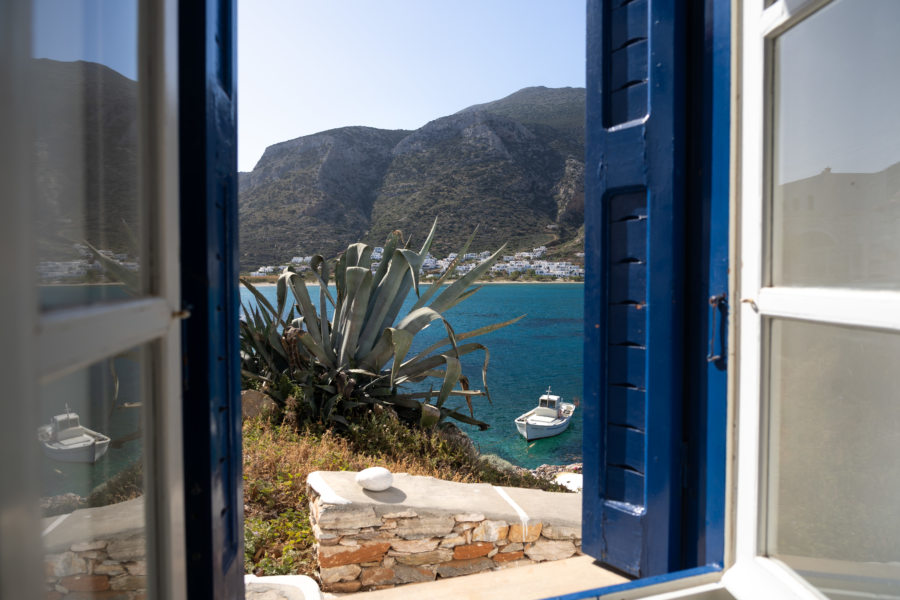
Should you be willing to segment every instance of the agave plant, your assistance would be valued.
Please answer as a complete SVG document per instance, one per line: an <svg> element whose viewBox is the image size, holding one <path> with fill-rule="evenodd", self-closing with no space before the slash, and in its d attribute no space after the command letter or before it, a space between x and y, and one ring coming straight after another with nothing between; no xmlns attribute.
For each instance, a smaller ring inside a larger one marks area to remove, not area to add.
<svg viewBox="0 0 900 600"><path fill-rule="evenodd" d="M490 397L486 379L490 351L483 344L466 341L514 323L523 317L458 334L442 314L479 290L472 284L494 264L503 247L464 276L445 287L446 279L456 270L454 261L439 280L423 291L419 285L419 272L434 237L436 222L418 253L403 245L401 232L392 232L385 244L382 262L372 271L372 247L359 243L351 245L334 263L316 255L309 265L318 285L318 308L310 295L305 281L298 274L287 269L277 280L275 307L251 283L241 280L257 299L258 307L244 307L245 320L241 323L242 355L245 376L266 381L268 390L277 390L276 381L286 378L301 387L314 417L346 422L345 416L357 408L377 403L420 409L422 424L450 417L486 429L487 424L474 418L472 396ZM460 357L475 352L483 352L482 381L484 390L468 390L468 378L463 375ZM414 336L437 321L443 326L446 336L410 357ZM429 379L440 380L440 388L422 392L404 392L401 385ZM462 396L468 405L468 415L446 406L449 397ZM417 298L407 315L400 318L401 307L412 290ZM327 288L333 266L336 297ZM288 290L296 301L285 316ZM458 256L463 256L471 242L471 236ZM286 400L275 391L276 402Z"/></svg>

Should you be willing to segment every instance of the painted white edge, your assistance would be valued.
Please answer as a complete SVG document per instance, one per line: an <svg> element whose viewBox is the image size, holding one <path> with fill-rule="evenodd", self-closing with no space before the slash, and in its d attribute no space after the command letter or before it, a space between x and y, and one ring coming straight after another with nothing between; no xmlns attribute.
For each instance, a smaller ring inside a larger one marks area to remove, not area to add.
<svg viewBox="0 0 900 600"><path fill-rule="evenodd" d="M161 337L166 333L170 323L173 309L165 299L152 297L112 304L101 304L57 310L45 313L39 319L37 337L39 377L43 382L73 372L108 357Z"/></svg>
<svg viewBox="0 0 900 600"><path fill-rule="evenodd" d="M145 435L144 446L148 472L146 510L148 526L153 528L153 535L148 537L148 554L155 579L152 583L159 597L175 600L187 600L187 560L185 544L185 525L182 426L182 351L180 322L172 314L181 308L180 227L180 190L178 10L177 0L141 3L141 18L146 20L141 61L141 75L149 84L143 87L148 93L142 108L146 135L146 160L142 165L151 175L143 180L144 207L152 212L146 215L153 228L149 246L154 260L149 284L153 293L165 301L166 333L154 346L155 370L151 392L154 401L144 408L144 417L149 426Z"/></svg>
<svg viewBox="0 0 900 600"><path fill-rule="evenodd" d="M529 519L528 514L511 498L505 490L500 487L492 486L495 491L505 500L516 513L518 515L523 527L523 535L524 537Z"/></svg>
<svg viewBox="0 0 900 600"><path fill-rule="evenodd" d="M833 0L782 0L763 10L759 28L764 36L774 36L780 34L812 13Z"/></svg>
<svg viewBox="0 0 900 600"><path fill-rule="evenodd" d="M739 271L741 295L755 297L762 286L763 270L763 197L765 101L764 97L765 45L760 30L761 0L746 0L742 6L741 72L735 75L740 78L741 121L740 184L739 192L741 245L736 265ZM731 364L739 371L736 402L736 464L734 520L734 556L736 564L756 558L759 525L758 510L760 463L760 393L761 319L752 305L743 301L739 304L740 336L738 358Z"/></svg>
<svg viewBox="0 0 900 600"><path fill-rule="evenodd" d="M322 503L336 505L342 505L351 504L351 501L337 494L334 490L324 479L321 471L316 471L309 474L307 478L307 484L311 486L319 495Z"/></svg>
<svg viewBox="0 0 900 600"><path fill-rule="evenodd" d="M900 292L890 291L866 291L851 289L827 288L791 288L780 287L761 289L756 303L762 316L804 320L853 326L894 330L900 330Z"/></svg>
<svg viewBox="0 0 900 600"><path fill-rule="evenodd" d="M785 599L808 600L828 600L824 595L791 570L776 561L759 556L751 560L741 561L723 574L722 582L726 590L736 598L765 598L769 600Z"/></svg>

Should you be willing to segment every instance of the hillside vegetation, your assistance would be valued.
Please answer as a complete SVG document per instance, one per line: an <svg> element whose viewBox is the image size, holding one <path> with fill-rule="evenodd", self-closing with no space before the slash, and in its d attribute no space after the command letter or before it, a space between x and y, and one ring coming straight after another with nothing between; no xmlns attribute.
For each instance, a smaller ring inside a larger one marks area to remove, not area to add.
<svg viewBox="0 0 900 600"><path fill-rule="evenodd" d="M240 235L242 271L282 262L291 257L322 253L330 257L357 240L380 246L390 232L399 229L414 240L422 240L437 216L442 235L433 252L441 256L460 247L477 224L480 228L472 249L495 248L507 241L514 250L545 244L551 247L574 241L583 222L584 88L525 88L503 99L467 108L455 114L439 118L414 131L392 131L361 127L339 128L270 146L252 172L240 174Z"/></svg>

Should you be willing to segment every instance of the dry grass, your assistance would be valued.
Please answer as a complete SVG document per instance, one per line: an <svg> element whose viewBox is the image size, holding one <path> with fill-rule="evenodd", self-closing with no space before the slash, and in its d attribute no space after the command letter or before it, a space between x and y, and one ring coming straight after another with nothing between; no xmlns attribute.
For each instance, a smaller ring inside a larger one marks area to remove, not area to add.
<svg viewBox="0 0 900 600"><path fill-rule="evenodd" d="M271 424L263 420L246 421L244 428L245 570L258 574L304 574L312 576L316 569L305 484L308 473L319 470L334 471L348 470L355 471L374 466L383 466L394 472L403 472L461 482L485 482L501 485L561 490L558 486L534 477L526 471L513 472L500 470L481 458L464 436L438 432L425 432L408 428L390 414L369 417L348 431L342 433L310 427L299 433L291 427Z"/></svg>

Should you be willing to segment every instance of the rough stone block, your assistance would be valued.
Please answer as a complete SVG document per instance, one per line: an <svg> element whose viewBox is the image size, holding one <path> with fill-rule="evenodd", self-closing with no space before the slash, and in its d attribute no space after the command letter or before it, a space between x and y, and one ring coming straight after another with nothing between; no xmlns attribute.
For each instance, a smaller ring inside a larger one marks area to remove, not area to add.
<svg viewBox="0 0 900 600"><path fill-rule="evenodd" d="M392 568L380 567L368 568L363 570L360 576L360 581L363 586L367 587L393 584L395 579L395 573Z"/></svg>
<svg viewBox="0 0 900 600"><path fill-rule="evenodd" d="M144 559L146 555L146 546L144 534L140 534L132 537L111 541L107 547L107 553L111 559L122 561L132 561Z"/></svg>
<svg viewBox="0 0 900 600"><path fill-rule="evenodd" d="M133 562L127 563L126 562L125 567L129 574L134 575L139 575L143 576L147 575L147 565L146 561L137 561Z"/></svg>
<svg viewBox="0 0 900 600"><path fill-rule="evenodd" d="M464 514L460 514L454 515L454 520L457 522L480 522L485 520L485 515L480 513L466 513Z"/></svg>
<svg viewBox="0 0 900 600"><path fill-rule="evenodd" d="M128 575L121 575L110 579L109 587L114 590L135 590L146 589L147 585L146 576Z"/></svg>
<svg viewBox="0 0 900 600"><path fill-rule="evenodd" d="M45 560L46 571L53 576L58 577L62 577L79 574L87 572L87 562L72 552L64 552L64 553L53 555L48 555Z"/></svg>
<svg viewBox="0 0 900 600"><path fill-rule="evenodd" d="M485 520L472 530L472 541L480 541L495 542L499 540L506 539L509 529L509 524L505 521Z"/></svg>
<svg viewBox="0 0 900 600"><path fill-rule="evenodd" d="M471 574L492 569L495 563L490 559L482 557L465 560L456 560L446 563L437 566L437 574L442 577L452 577Z"/></svg>
<svg viewBox="0 0 900 600"><path fill-rule="evenodd" d="M124 574L126 571L122 563L111 561L105 561L102 563L93 566L93 574L114 576Z"/></svg>
<svg viewBox="0 0 900 600"><path fill-rule="evenodd" d="M396 535L408 539L442 536L450 533L455 525L454 517L447 515L433 515L429 516L420 516L414 519L404 519L397 522Z"/></svg>
<svg viewBox="0 0 900 600"><path fill-rule="evenodd" d="M530 523L525 527L521 524L511 524L508 533L508 538L510 542L533 542L537 541L541 534L542 529L542 525L541 521L536 523Z"/></svg>
<svg viewBox="0 0 900 600"><path fill-rule="evenodd" d="M318 547L318 556L320 567L334 567L365 562L369 562L380 561L390 547L390 542L378 542L355 547L339 546Z"/></svg>
<svg viewBox="0 0 900 600"><path fill-rule="evenodd" d="M325 584L335 583L341 581L350 581L357 578L362 570L357 564L349 564L336 567L324 568L320 568L320 575L321 581Z"/></svg>
<svg viewBox="0 0 900 600"><path fill-rule="evenodd" d="M485 556L492 550L494 549L494 545L489 542L476 542L471 544L456 546L453 551L453 556L454 560L470 559Z"/></svg>
<svg viewBox="0 0 900 600"><path fill-rule="evenodd" d="M356 529L381 526L383 521L376 515L373 507L369 506L365 507L355 506L323 504L319 506L319 514L317 523L320 528L333 530L338 529Z"/></svg>
<svg viewBox="0 0 900 600"><path fill-rule="evenodd" d="M440 542L440 547L445 548L453 548L460 545L467 544L469 540L468 541L466 535L453 534L446 537Z"/></svg>
<svg viewBox="0 0 900 600"><path fill-rule="evenodd" d="M453 551L448 549L438 549L433 551L394 557L399 564L414 566L419 566L427 564L437 564L447 562L453 560Z"/></svg>
<svg viewBox="0 0 900 600"><path fill-rule="evenodd" d="M500 563L496 563L496 570L511 568L517 568L522 566L526 566L535 564L535 561L526 558L518 560Z"/></svg>
<svg viewBox="0 0 900 600"><path fill-rule="evenodd" d="M82 574L63 577L58 584L70 591L103 591L110 588L110 581L108 577L104 575L88 575Z"/></svg>
<svg viewBox="0 0 900 600"><path fill-rule="evenodd" d="M391 548L397 551L402 552L414 553L427 552L436 549L440 540L431 538L425 538L417 540L391 540Z"/></svg>
<svg viewBox="0 0 900 600"><path fill-rule="evenodd" d="M387 567L393 567L396 562L395 558L391 556L385 556L382 562L382 566Z"/></svg>
<svg viewBox="0 0 900 600"><path fill-rule="evenodd" d="M107 546L108 542L104 540L94 540L94 541L78 543L71 546L70 550L74 552L83 552L99 550L104 550Z"/></svg>
<svg viewBox="0 0 900 600"><path fill-rule="evenodd" d="M395 575L396 583L416 583L420 582L433 581L436 576L433 570L426 567L420 567L398 564L393 567Z"/></svg>
<svg viewBox="0 0 900 600"><path fill-rule="evenodd" d="M542 536L552 540L561 540L565 539L574 540L581 540L581 528L561 526L556 526L549 524L545 524L541 533Z"/></svg>
<svg viewBox="0 0 900 600"><path fill-rule="evenodd" d="M319 541L328 540L335 540L340 538L340 535L332 531L326 531L321 528L318 523L314 523L312 527L314 537Z"/></svg>
<svg viewBox="0 0 900 600"><path fill-rule="evenodd" d="M353 581L343 582L338 582L326 585L323 585L324 591L339 593L352 593L360 590L362 586L361 582L358 579Z"/></svg>
<svg viewBox="0 0 900 600"><path fill-rule="evenodd" d="M503 552L497 554L492 557L495 563L507 563L511 561L515 561L523 558L525 553L521 550L518 551L510 552L503 553Z"/></svg>
<svg viewBox="0 0 900 600"><path fill-rule="evenodd" d="M575 554L575 546L570 540L554 540L540 539L525 550L525 554L531 559L538 561L560 560L571 557Z"/></svg>
<svg viewBox="0 0 900 600"><path fill-rule="evenodd" d="M522 551L525 549L523 543L517 542L515 543L510 543L502 547L500 550L501 553L506 553Z"/></svg>

